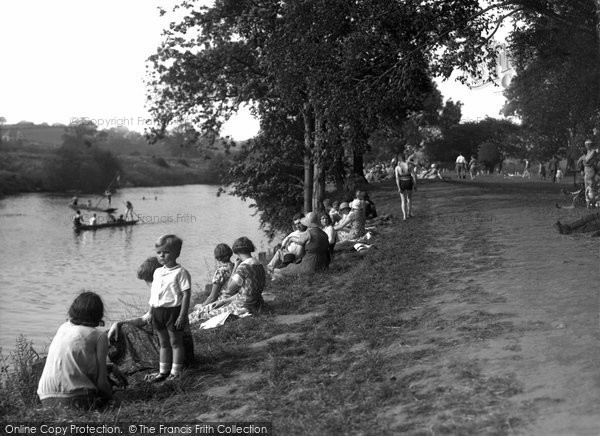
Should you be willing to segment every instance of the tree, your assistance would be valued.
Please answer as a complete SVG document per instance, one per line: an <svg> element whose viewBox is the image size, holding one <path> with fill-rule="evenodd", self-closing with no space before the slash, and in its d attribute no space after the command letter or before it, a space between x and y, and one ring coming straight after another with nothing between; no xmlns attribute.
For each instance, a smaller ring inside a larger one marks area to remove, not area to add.
<svg viewBox="0 0 600 436"><path fill-rule="evenodd" d="M390 125L399 125L421 113L435 91L431 77L435 74L449 75L456 65L473 72L481 61L493 61L493 56L480 50L487 41L484 33L490 29L490 22L482 15L478 0L422 2L323 0L288 1L272 0L220 0L211 7L196 7L194 2L184 1L180 7L186 10L184 20L171 25L166 32L167 39L150 59L153 64L149 81L150 111L160 127L149 132L153 138L161 137L169 124L188 122L201 132L214 131L243 104L249 104L261 120L273 113L285 113L291 120L303 122L303 142L287 142L285 135L276 139L265 122L261 127L273 151L262 156L277 167L280 144L297 147L303 162L303 199L305 212L317 208L322 198L328 167L343 168L342 155L352 155L354 173L362 176L362 156L368 146L368 137L378 129Z"/></svg>
<svg viewBox="0 0 600 436"><path fill-rule="evenodd" d="M573 2L556 0L548 3L553 13L521 12L521 19L529 25L514 29L510 38L510 47L517 73L506 93L508 101L504 110L506 114L517 115L522 119L524 127L537 137L536 154L547 159L561 147L571 148L592 132L600 105L600 66L599 37L593 28L599 23L594 16L595 6L591 0Z"/></svg>

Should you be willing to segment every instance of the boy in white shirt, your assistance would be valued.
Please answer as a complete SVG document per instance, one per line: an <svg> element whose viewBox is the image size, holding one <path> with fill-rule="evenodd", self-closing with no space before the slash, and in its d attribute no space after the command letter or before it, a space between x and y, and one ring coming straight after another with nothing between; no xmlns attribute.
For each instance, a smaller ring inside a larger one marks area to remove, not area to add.
<svg viewBox="0 0 600 436"><path fill-rule="evenodd" d="M146 379L153 382L176 379L180 377L185 361L185 350L183 346L183 330L188 321L188 313L191 291L191 278L189 272L176 262L182 248L182 240L174 235L164 235L158 239L155 245L158 260L162 267L155 270L151 290L150 304L152 316L152 324L158 335L160 347L159 364L159 372L150 376Z"/></svg>

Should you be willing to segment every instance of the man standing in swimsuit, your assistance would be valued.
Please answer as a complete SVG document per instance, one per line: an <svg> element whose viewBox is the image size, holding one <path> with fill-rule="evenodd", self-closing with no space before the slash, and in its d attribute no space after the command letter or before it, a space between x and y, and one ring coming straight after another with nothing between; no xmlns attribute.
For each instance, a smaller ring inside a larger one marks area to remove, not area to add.
<svg viewBox="0 0 600 436"><path fill-rule="evenodd" d="M401 199L401 206L404 220L407 220L408 218L413 216L411 212L411 200L413 191L416 191L416 179L415 174L410 165L406 162L404 154L400 154L397 166L395 168L395 174L396 182Z"/></svg>

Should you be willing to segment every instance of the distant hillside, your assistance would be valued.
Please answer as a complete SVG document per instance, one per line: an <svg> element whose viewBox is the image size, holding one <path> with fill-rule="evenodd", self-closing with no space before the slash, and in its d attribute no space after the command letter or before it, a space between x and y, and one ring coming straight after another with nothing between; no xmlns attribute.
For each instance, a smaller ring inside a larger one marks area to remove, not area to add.
<svg viewBox="0 0 600 436"><path fill-rule="evenodd" d="M15 124L11 125L7 124L1 127L1 133L3 141L9 140L13 141L22 139L27 142L42 145L57 146L62 144L62 135L64 132L64 125L56 125L50 126L28 124Z"/></svg>

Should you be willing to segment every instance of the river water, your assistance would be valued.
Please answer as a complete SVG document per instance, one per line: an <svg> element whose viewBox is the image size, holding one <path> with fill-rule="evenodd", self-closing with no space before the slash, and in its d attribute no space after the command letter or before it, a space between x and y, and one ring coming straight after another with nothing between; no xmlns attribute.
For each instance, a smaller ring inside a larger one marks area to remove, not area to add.
<svg viewBox="0 0 600 436"><path fill-rule="evenodd" d="M120 208L117 214L125 213L124 201L131 201L143 222L126 228L110 228L74 233L70 219L74 213L67 205L71 198L45 194L27 194L0 199L0 240L4 253L0 277L0 348L13 349L16 337L21 333L31 340L39 352L50 342L58 326L65 320L68 308L75 296L83 289L92 290L100 294L104 300L107 322L145 309L150 291L136 276L137 269L144 259L154 253L154 243L160 235L171 233L183 238L182 252L178 261L189 270L192 277L193 293L200 291L210 280L215 265L213 249L220 242L231 244L238 236L249 236L259 251L266 251L269 242L259 227L259 221L249 204L229 195L216 196L218 187L207 185L188 185L186 186L150 188L126 188L113 195L112 206ZM80 204L87 202L87 197L80 197ZM82 211L87 219L90 212Z"/></svg>

